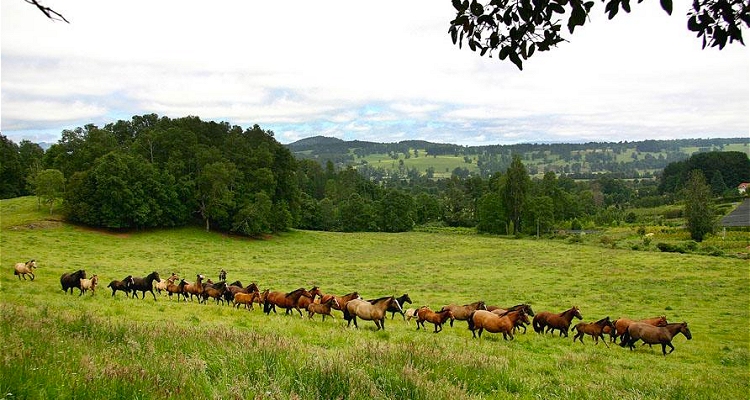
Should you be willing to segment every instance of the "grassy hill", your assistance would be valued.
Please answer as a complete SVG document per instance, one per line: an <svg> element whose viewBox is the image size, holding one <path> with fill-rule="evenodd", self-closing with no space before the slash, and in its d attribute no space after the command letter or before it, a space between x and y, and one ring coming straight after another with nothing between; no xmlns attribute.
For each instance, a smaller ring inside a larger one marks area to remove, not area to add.
<svg viewBox="0 0 750 400"><path fill-rule="evenodd" d="M560 241L516 240L464 232L353 233L295 231L261 241L232 237L195 228L117 233L80 228L37 212L33 197L0 201L2 260L0 279L0 330L4 339L4 354L0 361L0 392L6 398L297 398L466 399L489 398L678 399L743 398L750 389L749 311L750 279L747 260L697 255L634 251ZM386 321L386 331L375 332L372 322L362 322L358 330L347 328L337 311L333 321L247 311L210 303L179 302L158 295L158 300L125 298L121 292L113 299L105 284L130 274L142 277L154 270L167 277L172 271L191 281L199 272L214 279L223 267L230 279L283 291L318 285L325 293L359 292L365 299L408 292L415 303L407 306L463 304L478 300L506 306L528 301L535 311L559 311L578 305L586 322L602 318L667 316L670 321L688 321L694 339L674 338L675 352L663 357L659 348L640 347L633 352L616 346L573 343L571 339L528 332L509 342L490 334L474 340L462 321L436 335L398 319ZM81 268L98 275L103 283L95 295L62 294L59 275ZM12 273L13 263L35 258L39 265L35 281L19 281Z"/></svg>

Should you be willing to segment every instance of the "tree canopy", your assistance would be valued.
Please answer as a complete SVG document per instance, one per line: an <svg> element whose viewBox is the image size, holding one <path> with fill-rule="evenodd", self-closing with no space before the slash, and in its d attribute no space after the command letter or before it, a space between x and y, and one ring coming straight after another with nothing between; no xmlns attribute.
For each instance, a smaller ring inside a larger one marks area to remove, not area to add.
<svg viewBox="0 0 750 400"><path fill-rule="evenodd" d="M533 56L536 51L548 51L567 40L564 36L563 27L572 35L577 26L583 26L588 20L596 2L581 0L493 0L486 1L470 0L451 0L457 12L455 19L450 22L449 32L453 42L461 48L465 42L471 50L492 57L495 53L500 60L509 60L522 70L523 61ZM745 0L694 0L688 14L687 28L703 40L703 49L707 46L723 49L727 43L738 42L744 45L741 28L750 26L750 4ZM605 12L610 20L622 10L629 13L631 9L631 0L602 0L605 5ZM660 0L660 4L666 13L671 15L673 8L673 0Z"/></svg>

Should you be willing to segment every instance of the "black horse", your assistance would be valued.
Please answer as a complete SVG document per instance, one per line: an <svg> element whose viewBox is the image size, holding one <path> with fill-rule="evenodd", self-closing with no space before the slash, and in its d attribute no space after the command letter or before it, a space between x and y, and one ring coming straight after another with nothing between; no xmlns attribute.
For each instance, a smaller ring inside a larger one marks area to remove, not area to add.
<svg viewBox="0 0 750 400"><path fill-rule="evenodd" d="M396 313L400 313L405 322L405 316L403 308L398 308L397 304L391 304L386 311L391 313L391 319L393 319ZM406 303L412 304L412 300L410 298L408 294L404 294L397 298L398 304L402 306Z"/></svg>
<svg viewBox="0 0 750 400"><path fill-rule="evenodd" d="M156 302L156 298L153 289L153 281L161 282L158 272L155 271L150 274L144 278L138 277L133 277L133 282L131 288L133 292L133 297L138 299L137 291L142 291L142 298L145 298L145 292L151 292Z"/></svg>
<svg viewBox="0 0 750 400"><path fill-rule="evenodd" d="M67 293L69 288L72 295L73 291L73 288L79 288L81 295L83 291L80 284L81 279L86 279L86 274L85 270L79 270L77 271L63 274L60 279L62 290Z"/></svg>
<svg viewBox="0 0 750 400"><path fill-rule="evenodd" d="M132 275L128 275L127 277L122 280L114 280L109 283L108 287L112 289L113 298L118 290L125 292L126 297L129 297L129 294L132 289L132 286L134 281Z"/></svg>

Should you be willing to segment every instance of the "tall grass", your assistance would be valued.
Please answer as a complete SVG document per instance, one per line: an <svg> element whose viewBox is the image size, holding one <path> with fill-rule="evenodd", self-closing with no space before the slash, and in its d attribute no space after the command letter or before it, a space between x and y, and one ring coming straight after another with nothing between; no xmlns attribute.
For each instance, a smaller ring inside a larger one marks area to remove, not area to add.
<svg viewBox="0 0 750 400"><path fill-rule="evenodd" d="M0 364L0 395L9 398L322 398L407 398L411 399L512 398L668 399L743 398L750 388L749 370L750 276L746 260L695 255L629 251L555 241L513 240L481 235L417 232L400 234L293 232L264 240L247 240L190 228L116 234L45 221L45 213L35 214L33 198L0 201L2 258L0 281L0 331L5 342ZM462 321L438 334L420 331L398 318L386 321L386 331L375 332L373 323L362 322L360 330L348 329L340 317L325 321L271 314L195 302L125 298L120 291L114 299L105 284L130 274L144 276L155 269L164 276L174 271L191 280L199 272L214 278L223 267L231 280L254 281L262 288L289 291L318 284L324 292L342 294L357 290L366 298L408 292L417 306L483 301L506 306L529 301L536 311L559 311L578 304L587 322L607 316L647 317L664 314L671 320L689 322L694 339L674 338L675 352L663 357L659 346L630 351L614 346L573 343L572 339L530 332L511 342L489 334L474 340ZM102 284L95 295L64 295L59 287L59 275L80 268L99 274ZM12 263L35 258L40 266L35 282L19 281L12 273Z"/></svg>

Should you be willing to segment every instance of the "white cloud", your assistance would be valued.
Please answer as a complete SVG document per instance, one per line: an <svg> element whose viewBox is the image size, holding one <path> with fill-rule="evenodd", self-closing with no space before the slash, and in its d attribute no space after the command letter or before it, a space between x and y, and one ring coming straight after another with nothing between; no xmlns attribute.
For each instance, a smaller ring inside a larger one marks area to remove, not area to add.
<svg viewBox="0 0 750 400"><path fill-rule="evenodd" d="M685 17L677 10L688 9L689 1L676 1L674 16L666 16L656 3L633 4L633 11L607 22L600 3L596 3L591 21L557 49L536 55L525 63L523 72L506 62L490 59L452 45L446 28L454 12L449 0L359 2L327 1L252 2L221 0L210 2L151 1L107 2L88 0L61 2L49 0L48 4L65 15L72 24L53 23L23 1L2 1L2 132L17 141L33 132L57 126L61 129L152 112L173 117L189 115L273 129L284 143L317 134L342 138L383 141L387 138L436 140L465 144L484 144L535 141L633 140L637 138L740 135L748 133L748 60L746 48L733 45L722 51L700 49L700 43L685 27Z"/></svg>

